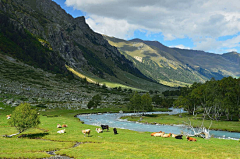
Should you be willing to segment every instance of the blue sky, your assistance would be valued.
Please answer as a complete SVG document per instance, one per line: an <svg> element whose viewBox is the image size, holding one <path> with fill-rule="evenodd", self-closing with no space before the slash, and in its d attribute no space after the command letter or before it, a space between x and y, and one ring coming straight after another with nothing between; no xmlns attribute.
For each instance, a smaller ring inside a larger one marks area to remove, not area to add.
<svg viewBox="0 0 240 159"><path fill-rule="evenodd" d="M135 38L139 38L145 40L158 41L163 44L170 47L175 47L189 49L201 50L220 54L232 51L240 52L240 1L234 0L223 1L215 0L167 0L114 0L52 0L57 3L68 13L74 17L85 16L86 21L95 32L127 40Z"/></svg>

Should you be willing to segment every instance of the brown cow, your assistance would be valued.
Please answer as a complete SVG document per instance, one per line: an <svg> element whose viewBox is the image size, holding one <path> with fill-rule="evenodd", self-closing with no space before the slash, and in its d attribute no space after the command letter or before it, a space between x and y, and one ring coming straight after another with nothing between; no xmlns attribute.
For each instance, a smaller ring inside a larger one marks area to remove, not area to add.
<svg viewBox="0 0 240 159"><path fill-rule="evenodd" d="M193 141L194 142L198 140L196 139L188 136L186 137L188 141Z"/></svg>
<svg viewBox="0 0 240 159"><path fill-rule="evenodd" d="M63 124L62 127L67 127L67 125L65 124Z"/></svg>

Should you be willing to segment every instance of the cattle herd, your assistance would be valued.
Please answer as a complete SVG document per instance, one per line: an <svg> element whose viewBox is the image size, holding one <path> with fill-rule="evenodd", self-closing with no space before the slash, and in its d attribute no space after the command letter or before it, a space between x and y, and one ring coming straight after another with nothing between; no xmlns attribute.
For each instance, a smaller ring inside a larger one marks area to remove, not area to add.
<svg viewBox="0 0 240 159"><path fill-rule="evenodd" d="M103 131L105 128L108 132L109 130L109 126L107 125L101 125L101 128L96 128L96 132L99 133L103 133ZM89 129L84 129L86 130L82 130L83 135L84 133L84 137L85 137L87 133L88 137L89 137L91 130ZM66 124L62 124L64 125L57 124L57 128L61 128L66 127L68 126ZM57 133L62 134L60 133L65 133L65 129L57 131ZM115 128L113 129L114 135L118 134L117 131L117 129Z"/></svg>
<svg viewBox="0 0 240 159"><path fill-rule="evenodd" d="M167 138L172 137L176 139L184 139L182 137L184 136L182 135L178 135L170 133L166 134L164 133L166 132L158 131L160 132L155 132L151 133L151 136L158 137ZM107 125L101 125L101 128L96 128L96 132L99 133L103 133L103 132L105 128L108 132L109 130L109 126ZM82 130L83 135L84 133L84 137L85 137L87 133L88 137L89 137L91 130L89 129L84 129L86 130ZM188 141L197 141L197 139L187 136L188 137L186 137ZM65 124L61 125L59 124L58 123L57 128L61 128L66 127L68 126ZM114 135L118 134L117 129L115 128L113 128ZM58 133L65 133L65 129L62 130L58 131L56 132Z"/></svg>
<svg viewBox="0 0 240 159"><path fill-rule="evenodd" d="M151 133L151 136L158 137L160 137L167 138L172 136L173 138L178 139L184 139L182 137L184 136L182 135L178 135L170 133L169 134L165 134L165 132L159 131L161 132L157 132ZM188 137L186 137L188 141L197 141L197 139L187 136Z"/></svg>

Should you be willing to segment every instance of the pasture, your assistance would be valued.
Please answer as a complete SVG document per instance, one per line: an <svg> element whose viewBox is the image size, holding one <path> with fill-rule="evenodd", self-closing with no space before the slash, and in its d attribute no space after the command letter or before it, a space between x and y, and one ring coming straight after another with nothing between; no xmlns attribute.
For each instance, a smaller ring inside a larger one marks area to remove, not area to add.
<svg viewBox="0 0 240 159"><path fill-rule="evenodd" d="M185 136L183 140L177 140L171 137L170 138L152 137L150 132L139 132L117 128L118 134L114 135L113 128L110 128L108 132L105 130L101 133L97 133L95 130L97 126L82 124L80 120L74 117L76 114L89 112L93 113L95 110L80 110L76 111L72 110L48 110L45 112L40 112L40 116L41 124L36 128L30 129L17 136L22 136L20 139L15 136L9 139L2 136L6 134L10 135L17 132L15 128L9 126L7 123L6 115L11 113L14 110L1 104L0 107L6 108L4 110L0 110L0 158L39 158L50 157L51 155L47 154L46 151L56 151L55 153L63 156L67 156L75 158L170 158L195 158L193 159L202 158L240 158L240 152L239 154L240 145L239 141L214 139L214 138L207 140L201 138L197 138L197 142L188 142ZM65 127L66 133L59 134L56 132L63 129L61 128L57 128L57 124L67 124L69 127ZM84 137L82 130L86 129L92 129L89 137Z"/></svg>

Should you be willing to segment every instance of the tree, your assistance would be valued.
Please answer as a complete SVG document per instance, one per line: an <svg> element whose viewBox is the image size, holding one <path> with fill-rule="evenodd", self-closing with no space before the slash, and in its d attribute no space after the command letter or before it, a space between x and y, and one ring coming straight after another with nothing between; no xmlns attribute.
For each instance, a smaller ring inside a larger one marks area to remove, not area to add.
<svg viewBox="0 0 240 159"><path fill-rule="evenodd" d="M32 109L31 108L30 104L26 103L23 103L16 107L12 114L11 119L8 121L10 125L16 127L17 131L18 129L19 133L21 133L26 130L30 128L35 127L40 124L40 122L38 114L36 110Z"/></svg>
<svg viewBox="0 0 240 159"><path fill-rule="evenodd" d="M152 104L152 99L149 94L150 93L147 93L141 96L141 107L143 111L151 111L153 107Z"/></svg>
<svg viewBox="0 0 240 159"><path fill-rule="evenodd" d="M156 94L156 95L153 96L152 101L153 102L157 105L160 105L162 102L162 98L160 96Z"/></svg>
<svg viewBox="0 0 240 159"><path fill-rule="evenodd" d="M93 95L92 99L94 103L94 107L98 107L96 106L100 105L101 100L101 96L98 94L94 96Z"/></svg>
<svg viewBox="0 0 240 159"><path fill-rule="evenodd" d="M97 95L93 96L91 100L89 101L87 106L89 109L93 107L93 108L97 108L98 104L99 106L101 101L101 97L98 93Z"/></svg>
<svg viewBox="0 0 240 159"><path fill-rule="evenodd" d="M87 105L88 109L90 109L95 106L95 104L93 100L90 100Z"/></svg>
<svg viewBox="0 0 240 159"><path fill-rule="evenodd" d="M141 97L136 90L130 99L129 108L130 110L134 110L134 113L137 109L139 111L140 110L141 102Z"/></svg>

